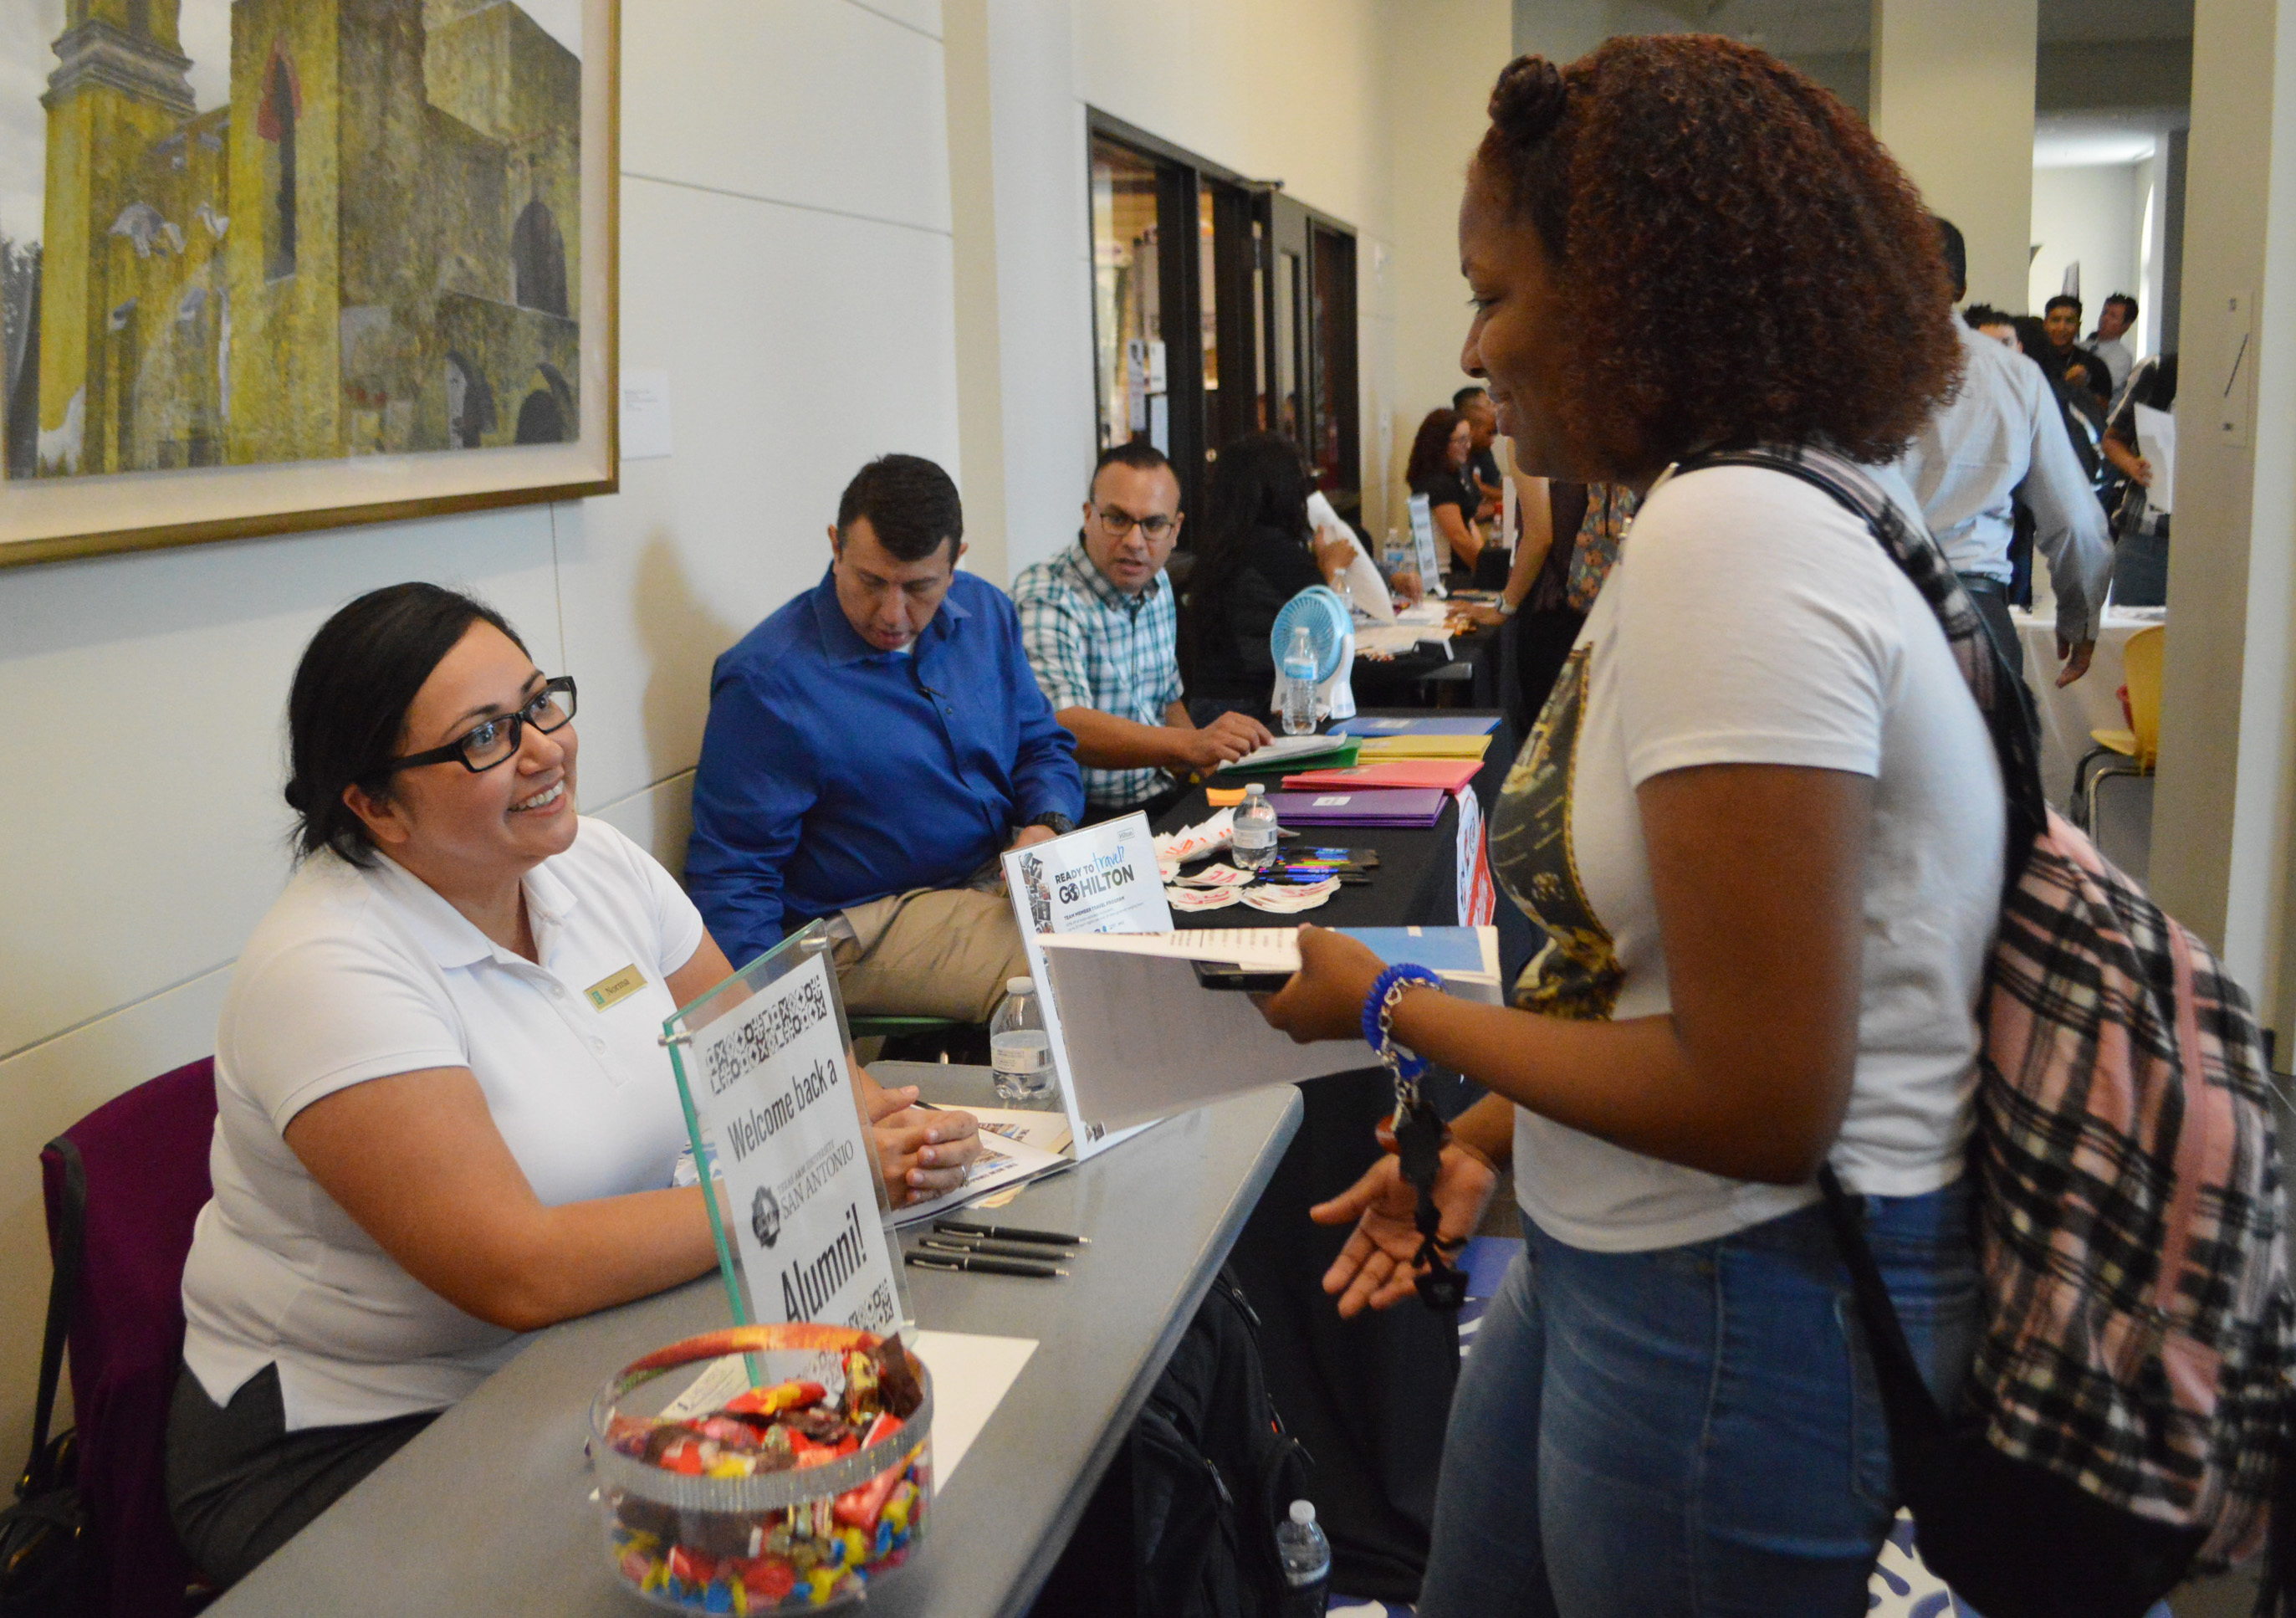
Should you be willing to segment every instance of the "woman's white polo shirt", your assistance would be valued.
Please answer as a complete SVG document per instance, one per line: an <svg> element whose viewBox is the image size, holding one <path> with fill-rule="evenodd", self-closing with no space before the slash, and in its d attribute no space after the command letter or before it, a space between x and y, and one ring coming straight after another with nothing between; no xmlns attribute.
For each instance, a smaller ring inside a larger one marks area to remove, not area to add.
<svg viewBox="0 0 2296 1618"><path fill-rule="evenodd" d="M310 1103L367 1080L430 1068L466 1067L476 1076L496 1126L542 1203L553 1205L666 1186L685 1136L669 1061L657 1037L674 1007L666 979L690 959L705 934L700 914L659 863L604 822L582 818L573 847L529 873L524 886L539 964L498 948L421 880L386 858L363 870L325 851L304 862L254 934L233 973L216 1044L218 1118L210 1154L214 1196L200 1215L184 1281L186 1363L219 1405L266 1364L277 1363L288 1430L370 1421L446 1407L468 1392L513 1353L520 1339L456 1308L406 1273L320 1187L283 1139L285 1125ZM644 982L632 992L587 994L634 966Z"/></svg>

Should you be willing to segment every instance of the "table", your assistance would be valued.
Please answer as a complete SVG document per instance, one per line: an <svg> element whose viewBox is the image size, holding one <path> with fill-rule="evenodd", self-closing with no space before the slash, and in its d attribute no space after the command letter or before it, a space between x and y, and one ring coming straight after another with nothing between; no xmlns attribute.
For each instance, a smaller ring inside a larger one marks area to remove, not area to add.
<svg viewBox="0 0 2296 1618"><path fill-rule="evenodd" d="M2141 616L2130 610L2108 605L2101 623L2089 671L2083 678L2062 689L2055 686L2058 661L2054 618L2013 608L2011 615L2023 645L2026 682L2035 696L2039 719L2043 785L2047 799L2062 811L2069 808L2077 761L2092 749L2091 730L2128 728L2117 691L2125 683L2124 653L2128 639L2139 629L2163 625L2166 618L2159 608Z"/></svg>
<svg viewBox="0 0 2296 1618"><path fill-rule="evenodd" d="M1026 1613L1300 1123L1298 1093L1279 1086L1177 1117L1069 1171L1031 1185L1003 1212L1012 1222L1087 1234L1092 1239L1059 1283L908 1270L919 1324L930 1329L1037 1337L1040 1344L935 1504L931 1532L912 1564L871 1586L867 1614L948 1618ZM584 1445L590 1400L607 1378L641 1353L727 1322L725 1296L715 1275L676 1290L550 1329L208 1610L217 1618L492 1614L630 1618L645 1609L610 1573ZM944 1069L947 1100L969 1101L962 1070Z"/></svg>
<svg viewBox="0 0 2296 1618"><path fill-rule="evenodd" d="M1319 1281L1349 1232L1311 1224L1305 1210L1348 1187L1369 1165L1376 1151L1372 1129L1392 1105L1391 1083L1383 1069L1374 1066L1316 1080L1300 1088L1307 1107L1300 1129L1237 1243L1231 1264L1264 1322L1260 1343L1273 1399L1288 1428L1316 1458L1307 1489L1334 1548L1333 1588L1351 1596L1414 1601L1424 1564L1443 1433L1459 1365L1455 1318L1411 1304L1341 1322ZM1175 916L1176 926L1455 924L1456 918L1457 808L1449 804L1433 829L1302 827L1302 842L1378 849L1382 862L1369 887L1341 887L1324 906L1298 916L1270 916L1242 906ZM1473 785L1486 820L1515 747L1503 719ZM1529 957L1528 924L1502 894L1498 906L1503 965L1513 972ZM1159 831L1197 822L1210 811L1200 788L1158 820ZM1481 1092L1456 1081L1430 1088L1450 1116Z"/></svg>

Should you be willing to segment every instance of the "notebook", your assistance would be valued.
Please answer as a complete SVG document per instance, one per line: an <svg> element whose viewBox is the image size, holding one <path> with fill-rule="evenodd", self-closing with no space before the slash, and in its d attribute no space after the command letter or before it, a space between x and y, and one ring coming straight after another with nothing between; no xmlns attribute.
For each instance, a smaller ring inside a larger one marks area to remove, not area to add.
<svg viewBox="0 0 2296 1618"><path fill-rule="evenodd" d="M1360 791L1267 793L1267 797L1282 825L1352 825L1425 828L1436 825L1449 798L1444 790L1382 788Z"/></svg>
<svg viewBox="0 0 2296 1618"><path fill-rule="evenodd" d="M1482 760L1491 743L1489 735L1442 735L1439 734L1367 737L1360 744L1357 758L1361 763L1414 759Z"/></svg>
<svg viewBox="0 0 2296 1618"><path fill-rule="evenodd" d="M1357 716L1332 724L1331 733L1365 738L1406 735L1489 735L1500 722L1496 715Z"/></svg>
<svg viewBox="0 0 2296 1618"><path fill-rule="evenodd" d="M1287 789L1323 791L1379 788L1433 788L1453 793L1467 786L1483 766L1476 760L1403 760L1336 768L1317 768L1283 776L1282 784Z"/></svg>

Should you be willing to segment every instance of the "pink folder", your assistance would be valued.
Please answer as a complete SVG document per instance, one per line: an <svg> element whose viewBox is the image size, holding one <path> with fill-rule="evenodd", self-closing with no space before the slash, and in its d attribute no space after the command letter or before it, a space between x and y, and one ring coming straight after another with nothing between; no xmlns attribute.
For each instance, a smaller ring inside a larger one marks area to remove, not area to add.
<svg viewBox="0 0 2296 1618"><path fill-rule="evenodd" d="M1288 789L1308 790L1388 788L1436 789L1452 793L1467 786L1482 767L1481 761L1468 760L1403 760L1347 767L1316 769L1283 776L1282 785Z"/></svg>

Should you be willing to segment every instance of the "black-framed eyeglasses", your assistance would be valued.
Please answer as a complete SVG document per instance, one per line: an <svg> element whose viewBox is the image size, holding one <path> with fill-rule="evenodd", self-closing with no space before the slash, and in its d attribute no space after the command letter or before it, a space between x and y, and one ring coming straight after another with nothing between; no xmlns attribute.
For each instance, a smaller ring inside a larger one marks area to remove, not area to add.
<svg viewBox="0 0 2296 1618"><path fill-rule="evenodd" d="M474 774L496 768L516 755L521 746L523 728L530 724L541 735L554 732L570 721L576 712L576 684L572 677L560 677L550 679L516 712L487 719L455 741L433 749L390 760L390 772L435 763L457 762Z"/></svg>
<svg viewBox="0 0 2296 1618"><path fill-rule="evenodd" d="M1168 535L1177 525L1177 518L1155 513L1142 519L1113 507L1095 506L1095 514L1102 524L1112 536L1121 538L1136 525L1150 541L1158 541Z"/></svg>

